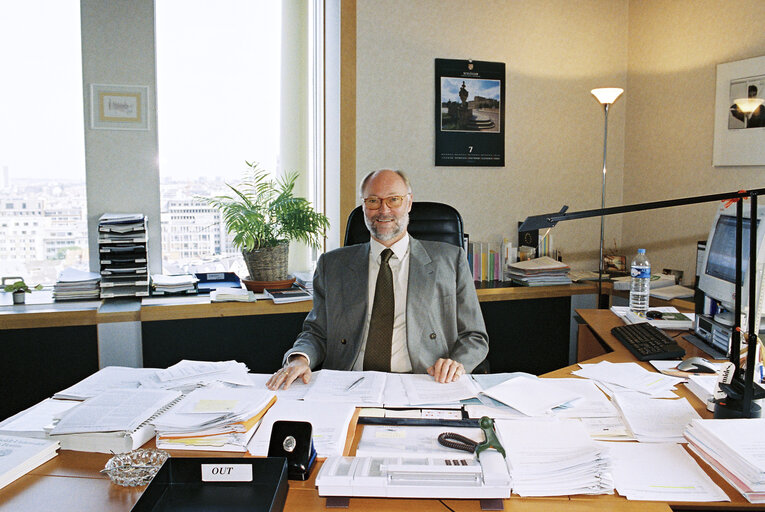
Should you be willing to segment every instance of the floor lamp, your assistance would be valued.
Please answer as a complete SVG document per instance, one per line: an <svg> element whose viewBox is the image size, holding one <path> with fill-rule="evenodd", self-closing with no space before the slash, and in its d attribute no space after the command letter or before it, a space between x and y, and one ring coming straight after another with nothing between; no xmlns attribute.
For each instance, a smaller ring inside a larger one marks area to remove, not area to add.
<svg viewBox="0 0 765 512"><path fill-rule="evenodd" d="M590 91L602 105L604 112L604 131L603 154L602 181L601 210L605 209L606 177L607 168L606 164L607 150L608 116L609 108L623 93L623 89L619 88L597 88ZM598 307L602 309L609 306L603 304L602 284L602 279L604 271L604 260L603 256L604 244L604 216L601 216L600 223L600 246L599 263L598 286Z"/></svg>

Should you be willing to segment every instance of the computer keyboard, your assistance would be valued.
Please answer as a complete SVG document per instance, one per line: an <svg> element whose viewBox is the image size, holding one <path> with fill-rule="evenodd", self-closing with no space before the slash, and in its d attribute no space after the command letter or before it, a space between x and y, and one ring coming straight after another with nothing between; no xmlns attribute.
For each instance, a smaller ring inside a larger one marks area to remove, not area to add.
<svg viewBox="0 0 765 512"><path fill-rule="evenodd" d="M681 347L670 337L661 330L646 322L624 325L615 327L610 331L639 361L671 359L682 358L685 354L685 350Z"/></svg>

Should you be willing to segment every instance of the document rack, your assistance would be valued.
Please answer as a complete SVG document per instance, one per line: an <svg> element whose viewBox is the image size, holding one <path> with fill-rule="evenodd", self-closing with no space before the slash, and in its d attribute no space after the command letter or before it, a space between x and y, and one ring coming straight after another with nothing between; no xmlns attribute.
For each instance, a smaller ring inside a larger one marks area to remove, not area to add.
<svg viewBox="0 0 765 512"><path fill-rule="evenodd" d="M281 457L243 459L231 458L171 458L167 460L133 507L131 512L205 512L213 510L223 512L274 512L284 510L288 488L286 459ZM240 476L249 475L249 481L235 481L222 479L227 475ZM215 481L203 480L204 476L221 479Z"/></svg>

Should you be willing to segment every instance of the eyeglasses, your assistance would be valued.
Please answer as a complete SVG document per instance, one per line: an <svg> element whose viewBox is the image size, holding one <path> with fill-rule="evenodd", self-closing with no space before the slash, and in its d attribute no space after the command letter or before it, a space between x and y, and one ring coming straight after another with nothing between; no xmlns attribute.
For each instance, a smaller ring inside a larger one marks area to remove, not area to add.
<svg viewBox="0 0 765 512"><path fill-rule="evenodd" d="M363 199L365 205L368 210L375 210L379 209L384 201L388 208L393 209L401 207L403 205L406 195L397 195L383 198L372 196Z"/></svg>

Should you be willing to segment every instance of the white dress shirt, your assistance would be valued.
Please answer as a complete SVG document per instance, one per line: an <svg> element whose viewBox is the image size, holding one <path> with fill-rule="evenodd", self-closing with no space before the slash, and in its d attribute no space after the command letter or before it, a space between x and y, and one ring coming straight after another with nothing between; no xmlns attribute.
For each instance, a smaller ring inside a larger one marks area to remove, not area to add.
<svg viewBox="0 0 765 512"><path fill-rule="evenodd" d="M408 351L406 331L406 307L409 271L409 235L405 234L403 238L389 248L394 252L389 261L393 278L394 300L394 317L391 356L391 372L406 373L413 371ZM364 327L362 333L362 346L359 354L353 366L353 370L363 370L363 365L366 343L374 300L375 289L381 261L381 253L386 247L373 239L370 239L368 282L368 307Z"/></svg>

